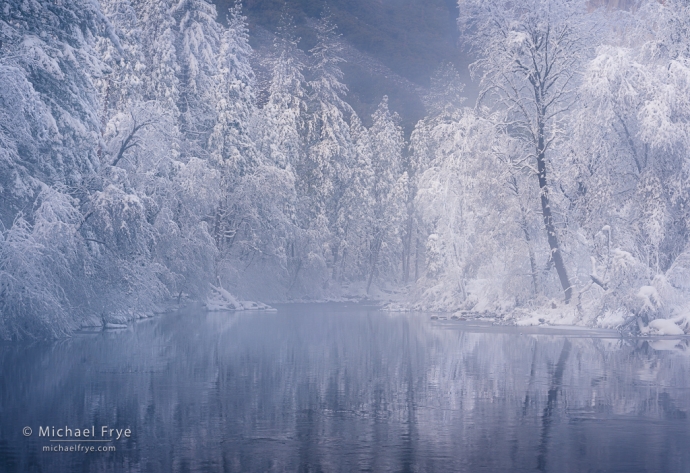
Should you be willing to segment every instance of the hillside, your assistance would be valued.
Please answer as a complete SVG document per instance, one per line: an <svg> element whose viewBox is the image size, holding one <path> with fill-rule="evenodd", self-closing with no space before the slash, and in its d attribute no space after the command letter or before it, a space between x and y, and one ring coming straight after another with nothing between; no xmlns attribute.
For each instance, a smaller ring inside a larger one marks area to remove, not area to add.
<svg viewBox="0 0 690 473"><path fill-rule="evenodd" d="M453 62L468 85L470 80L467 68L469 61L458 46L457 3L453 0L410 0L396 1L336 0L328 3L344 42L347 63L343 65L346 83L350 90L347 100L361 117L370 117L384 94L389 96L391 109L400 113L406 133L410 133L414 125L425 113L421 98L426 92L431 74L443 62ZM251 45L264 57L271 45L270 34L276 29L282 10L286 9L294 18L301 41L300 48L307 51L315 45L314 22L321 14L325 2L318 0L246 0L244 4L244 12L248 17ZM229 0L216 0L220 19L233 3ZM468 87L467 92L472 95L472 89Z"/></svg>

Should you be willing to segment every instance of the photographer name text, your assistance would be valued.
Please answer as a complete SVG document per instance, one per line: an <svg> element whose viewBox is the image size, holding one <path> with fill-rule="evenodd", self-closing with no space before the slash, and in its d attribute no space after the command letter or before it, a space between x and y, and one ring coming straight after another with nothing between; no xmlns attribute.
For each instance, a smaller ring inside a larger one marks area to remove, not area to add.
<svg viewBox="0 0 690 473"><path fill-rule="evenodd" d="M99 430L94 426L83 428L71 428L67 426L63 427L47 426L39 426L38 436L53 439L88 439L111 440L118 440L126 438L131 438L132 432L129 428L122 429L118 428L112 428L108 426L100 426Z"/></svg>

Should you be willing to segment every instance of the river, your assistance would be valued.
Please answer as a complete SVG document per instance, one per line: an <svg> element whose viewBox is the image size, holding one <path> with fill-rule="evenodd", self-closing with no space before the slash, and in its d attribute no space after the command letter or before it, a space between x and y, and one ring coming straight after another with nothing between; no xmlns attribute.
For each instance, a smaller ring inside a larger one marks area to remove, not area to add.
<svg viewBox="0 0 690 473"><path fill-rule="evenodd" d="M622 339L615 332L565 331L503 327L473 321L431 320L429 314L391 314L357 304L293 304L278 307L278 312L207 313L193 308L137 322L125 329L85 332L57 342L0 344L0 472L40 471L45 472L186 472L451 471L456 472L531 471L574 472L690 472L690 347L687 339ZM111 451L82 451L92 447Z"/></svg>

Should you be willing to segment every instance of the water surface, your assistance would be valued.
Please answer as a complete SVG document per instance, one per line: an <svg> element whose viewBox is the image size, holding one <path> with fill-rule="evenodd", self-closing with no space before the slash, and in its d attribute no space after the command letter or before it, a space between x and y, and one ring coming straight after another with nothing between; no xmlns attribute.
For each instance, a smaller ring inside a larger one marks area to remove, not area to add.
<svg viewBox="0 0 690 473"><path fill-rule="evenodd" d="M329 304L281 306L278 313L206 313L192 310L139 322L124 330L84 333L60 342L0 345L0 471L212 472L233 471L417 471L690 472L690 354L687 339L623 340L612 334L577 332L552 333L453 321L431 321L428 315L383 313L367 307ZM97 435L103 426L131 430L131 437L92 445L113 445L116 452L43 452L44 445L90 445L84 442L50 442L56 439L37 435L41 427L95 428ZM32 436L23 436L22 428L31 427Z"/></svg>

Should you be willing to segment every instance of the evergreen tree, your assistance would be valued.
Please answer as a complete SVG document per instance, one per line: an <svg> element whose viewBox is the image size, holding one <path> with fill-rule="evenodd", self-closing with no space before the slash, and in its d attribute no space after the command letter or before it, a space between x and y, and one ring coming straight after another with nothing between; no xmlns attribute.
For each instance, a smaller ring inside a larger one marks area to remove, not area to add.
<svg viewBox="0 0 690 473"><path fill-rule="evenodd" d="M218 77L218 62L223 34L221 25L216 21L216 10L214 5L204 0L181 0L171 9L171 14L176 21L176 36L175 47L178 65L179 83L178 109L180 113L180 129L188 146L187 154L199 155L206 146L210 135L216 122L215 89L226 84L216 84L215 81Z"/></svg>
<svg viewBox="0 0 690 473"><path fill-rule="evenodd" d="M338 224L344 228L341 244L342 257L340 265L334 269L336 279L360 281L366 278L369 268L369 247L373 217L374 203L371 192L374 179L372 164L373 155L372 142L370 130L365 127L357 115L353 114L351 118L350 133L353 143L354 162L351 178L342 197L342 211L339 217L342 221Z"/></svg>
<svg viewBox="0 0 690 473"><path fill-rule="evenodd" d="M218 58L217 73L214 82L214 97L213 101L216 105L216 120L208 145L211 158L218 166L226 168L226 176L241 176L249 172L252 166L256 164L255 146L251 138L250 127L251 120L255 112L255 77L250 62L252 51L249 43L246 20L241 11L241 5L238 1L230 11L228 28L222 33Z"/></svg>
<svg viewBox="0 0 690 473"><path fill-rule="evenodd" d="M306 92L304 88L305 80L302 72L305 66L301 58L302 54L297 45L299 38L294 37L294 26L289 15L283 13L274 44L278 58L272 63L272 75L268 93L268 101L263 107L257 127L257 142L261 152L269 161L282 168L290 166L294 168L304 150L303 135L306 110Z"/></svg>
<svg viewBox="0 0 690 473"><path fill-rule="evenodd" d="M342 82L343 74L339 64L344 61L340 56L339 36L328 11L326 9L316 27L318 42L311 52L311 70L312 80L308 82L309 93L308 100L309 112L307 122L307 150L298 166L299 184L298 191L300 195L308 198L308 218L311 228L330 233L330 264L334 271L338 266L341 255L341 243L344 237L345 227L340 214L344 211L341 200L352 177L353 161L354 156L347 117L355 113L343 99L348 89Z"/></svg>
<svg viewBox="0 0 690 473"><path fill-rule="evenodd" d="M255 112L254 74L249 61L252 51L248 41L246 18L242 15L240 3L236 3L230 12L229 25L222 35L214 90L216 109L216 122L209 140L209 150L212 162L221 172L220 200L216 211L213 232L219 248L232 245L243 232L251 228L247 217L252 215L251 198L245 185L258 165L256 149L251 137L250 122Z"/></svg>
<svg viewBox="0 0 690 473"><path fill-rule="evenodd" d="M141 38L146 70L142 71L147 80L144 84L144 99L158 101L162 108L171 112L177 121L179 117L180 88L179 77L180 66L175 46L176 40L176 23L173 17L171 0L154 1L150 0L135 0L133 4L139 23L143 25Z"/></svg>
<svg viewBox="0 0 690 473"><path fill-rule="evenodd" d="M409 183L407 174L402 172L404 141L403 129L398 125L398 116L390 113L388 106L388 97L385 96L372 117L373 121L371 129L372 156L371 160L373 177L370 191L373 203L370 243L370 263L367 286L368 292L375 275L383 265L389 274L393 274L402 253L401 234Z"/></svg>
<svg viewBox="0 0 690 473"><path fill-rule="evenodd" d="M424 248L423 243L433 230L425 229L423 223L425 217L416 210L415 201L421 176L431 164L435 157L437 143L432 139L432 133L438 127L456 120L465 100L463 95L464 85L460 79L459 73L451 63L444 64L432 75L429 94L425 98L427 116L417 123L410 137L409 154L405 168L409 178L409 187L403 253L403 281L407 282L413 273L415 282L420 276L420 269L424 264Z"/></svg>

